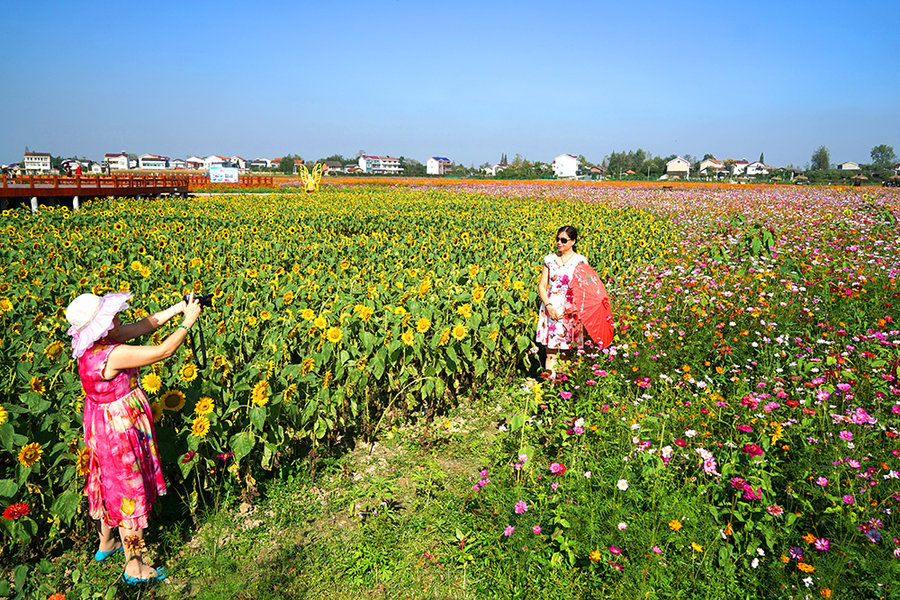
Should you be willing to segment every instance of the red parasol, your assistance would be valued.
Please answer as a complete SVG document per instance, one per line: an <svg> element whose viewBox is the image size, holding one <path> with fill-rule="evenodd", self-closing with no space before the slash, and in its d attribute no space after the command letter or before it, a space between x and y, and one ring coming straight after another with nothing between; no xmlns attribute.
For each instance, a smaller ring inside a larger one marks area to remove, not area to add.
<svg viewBox="0 0 900 600"><path fill-rule="evenodd" d="M587 263L580 263L575 267L570 287L573 292L574 303L580 319L585 329L593 340L604 347L608 346L612 343L613 335L613 320L609 298L604 285L594 270Z"/></svg>

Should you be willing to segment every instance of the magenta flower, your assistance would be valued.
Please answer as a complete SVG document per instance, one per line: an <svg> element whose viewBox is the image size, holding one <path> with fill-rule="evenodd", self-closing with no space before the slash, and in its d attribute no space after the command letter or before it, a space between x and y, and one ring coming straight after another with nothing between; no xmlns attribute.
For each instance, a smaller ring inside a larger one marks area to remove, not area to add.
<svg viewBox="0 0 900 600"><path fill-rule="evenodd" d="M539 535L541 532L542 531L540 526L539 525L535 525L532 529L532 530L535 535Z"/></svg>
<svg viewBox="0 0 900 600"><path fill-rule="evenodd" d="M744 453L748 454L752 456L763 456L764 452L761 447L756 444L749 443L744 445L742 449Z"/></svg>
<svg viewBox="0 0 900 600"><path fill-rule="evenodd" d="M610 545L609 550L613 555L621 555L621 549L615 546L611 546Z"/></svg>
<svg viewBox="0 0 900 600"><path fill-rule="evenodd" d="M516 514L521 514L527 512L528 508L526 502L524 501L520 501L515 504L515 510Z"/></svg>
<svg viewBox="0 0 900 600"><path fill-rule="evenodd" d="M567 391L561 391L559 394L562 399L566 400L571 399L572 395L572 393Z"/></svg>
<svg viewBox="0 0 900 600"><path fill-rule="evenodd" d="M511 536L515 529L515 527L510 525L505 528L503 535L507 537Z"/></svg>
<svg viewBox="0 0 900 600"><path fill-rule="evenodd" d="M842 430L839 435L842 440L846 441L850 441L853 439L853 435L850 431L844 430Z"/></svg>
<svg viewBox="0 0 900 600"><path fill-rule="evenodd" d="M855 497L852 495L848 494L843 496L843 500L845 504L850 505L855 503Z"/></svg>
<svg viewBox="0 0 900 600"><path fill-rule="evenodd" d="M660 547L658 546L653 546L651 549L653 552L657 554L661 554L662 551Z"/></svg>
<svg viewBox="0 0 900 600"><path fill-rule="evenodd" d="M752 426L748 424L741 424L736 426L737 429L743 432L747 433L751 433L753 430Z"/></svg>
<svg viewBox="0 0 900 600"><path fill-rule="evenodd" d="M814 547L818 550L824 552L828 551L830 547L830 540L823 538L817 538L814 543Z"/></svg>
<svg viewBox="0 0 900 600"><path fill-rule="evenodd" d="M828 479L820 476L816 479L815 483L820 486L824 487L828 485Z"/></svg>
<svg viewBox="0 0 900 600"><path fill-rule="evenodd" d="M554 462L549 467L550 472L557 475L560 475L564 473L566 469L566 467L560 463Z"/></svg>
<svg viewBox="0 0 900 600"><path fill-rule="evenodd" d="M776 516L781 516L784 512L783 508L777 505L769 505L766 509L769 515Z"/></svg>

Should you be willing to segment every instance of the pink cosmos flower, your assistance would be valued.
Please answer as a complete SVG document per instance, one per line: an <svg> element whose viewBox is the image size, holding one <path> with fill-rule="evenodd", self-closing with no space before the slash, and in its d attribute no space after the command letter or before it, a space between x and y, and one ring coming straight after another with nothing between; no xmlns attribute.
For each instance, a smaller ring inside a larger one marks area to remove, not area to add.
<svg viewBox="0 0 900 600"><path fill-rule="evenodd" d="M839 435L842 440L846 441L850 441L853 439L853 435L850 431L844 430L842 430Z"/></svg>
<svg viewBox="0 0 900 600"><path fill-rule="evenodd" d="M533 533L536 535L540 534L541 532L542 531L540 526L539 525L535 525L532 529Z"/></svg>
<svg viewBox="0 0 900 600"><path fill-rule="evenodd" d="M609 550L613 555L621 555L621 549L615 546L611 546L610 545Z"/></svg>
<svg viewBox="0 0 900 600"><path fill-rule="evenodd" d="M830 547L830 540L823 538L817 538L814 543L814 547L818 550L824 552L828 551Z"/></svg>
<svg viewBox="0 0 900 600"><path fill-rule="evenodd" d="M676 445L680 447L684 447L688 444L687 443L684 439L678 438L674 440L675 445Z"/></svg>
<svg viewBox="0 0 900 600"><path fill-rule="evenodd" d="M511 536L515 529L515 527L510 525L505 528L503 535L507 537Z"/></svg>
<svg viewBox="0 0 900 600"><path fill-rule="evenodd" d="M855 498L853 495L847 494L842 497L842 500L846 503L844 504L850 505L855 503Z"/></svg>
<svg viewBox="0 0 900 600"><path fill-rule="evenodd" d="M653 552L657 554L661 554L662 551L660 547L658 546L653 546L651 549Z"/></svg>
<svg viewBox="0 0 900 600"><path fill-rule="evenodd" d="M516 514L521 514L527 512L528 508L526 502L524 501L520 501L515 504L515 510Z"/></svg>
<svg viewBox="0 0 900 600"><path fill-rule="evenodd" d="M828 485L828 479L820 476L816 479L815 483L820 486L824 487Z"/></svg>
<svg viewBox="0 0 900 600"><path fill-rule="evenodd" d="M557 475L560 475L564 473L566 469L566 467L560 463L554 462L549 467L550 472Z"/></svg>
<svg viewBox="0 0 900 600"><path fill-rule="evenodd" d="M561 391L559 394L562 399L567 400L571 399L572 395L572 393L567 391Z"/></svg>

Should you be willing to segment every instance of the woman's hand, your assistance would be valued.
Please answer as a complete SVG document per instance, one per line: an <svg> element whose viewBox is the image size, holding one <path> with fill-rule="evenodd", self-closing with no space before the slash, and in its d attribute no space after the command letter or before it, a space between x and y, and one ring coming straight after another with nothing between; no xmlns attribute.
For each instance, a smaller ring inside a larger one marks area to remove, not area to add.
<svg viewBox="0 0 900 600"><path fill-rule="evenodd" d="M184 316L182 323L183 326L190 328L198 319L202 309L199 300L191 293L186 302L181 302L184 306L181 312L183 312Z"/></svg>
<svg viewBox="0 0 900 600"><path fill-rule="evenodd" d="M550 319L555 320L560 320L561 315L557 309L551 305L545 305L547 315Z"/></svg>

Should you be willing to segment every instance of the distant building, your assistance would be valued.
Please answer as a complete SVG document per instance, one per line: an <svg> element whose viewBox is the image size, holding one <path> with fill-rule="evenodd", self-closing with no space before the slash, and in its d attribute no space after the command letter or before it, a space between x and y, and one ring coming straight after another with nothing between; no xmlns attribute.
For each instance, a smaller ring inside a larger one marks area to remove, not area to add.
<svg viewBox="0 0 900 600"><path fill-rule="evenodd" d="M717 176L720 172L724 172L726 169L723 161L721 161L713 157L702 160L699 166L699 174L705 176L712 175Z"/></svg>
<svg viewBox="0 0 900 600"><path fill-rule="evenodd" d="M847 161L837 165L837 170L848 171L860 171L860 166L856 163L851 161Z"/></svg>
<svg viewBox="0 0 900 600"><path fill-rule="evenodd" d="M256 158L249 161L250 168L270 168L272 165L272 161L268 159L264 158Z"/></svg>
<svg viewBox="0 0 900 600"><path fill-rule="evenodd" d="M169 160L169 169L180 169L182 170L187 168L187 163L185 159L178 158L174 158Z"/></svg>
<svg viewBox="0 0 900 600"><path fill-rule="evenodd" d="M770 167L760 162L756 161L757 162L750 163L746 166L744 171L744 175L749 177L753 176L762 175L766 175L770 172Z"/></svg>
<svg viewBox="0 0 900 600"><path fill-rule="evenodd" d="M678 177L685 179L689 178L691 165L689 161L679 156L666 163L666 175L671 178Z"/></svg>
<svg viewBox="0 0 900 600"><path fill-rule="evenodd" d="M394 175L402 174L403 170L401 166L398 158L383 156L377 156L365 155L359 157L358 164L364 173L371 174Z"/></svg>
<svg viewBox="0 0 900 600"><path fill-rule="evenodd" d="M126 170L130 168L130 162L128 154L123 151L119 153L108 153L104 155L104 162L110 170Z"/></svg>
<svg viewBox="0 0 900 600"><path fill-rule="evenodd" d="M323 161L323 174L335 174L344 172L344 167L340 161Z"/></svg>
<svg viewBox="0 0 900 600"><path fill-rule="evenodd" d="M164 156L149 154L143 154L138 159L138 168L143 169L169 169L169 158Z"/></svg>
<svg viewBox="0 0 900 600"><path fill-rule="evenodd" d="M427 160L426 167L426 173L429 175L446 175L451 171L453 164L450 159L443 157L431 157Z"/></svg>
<svg viewBox="0 0 900 600"><path fill-rule="evenodd" d="M744 175L747 167L750 162L745 159L733 162L732 170L731 174L734 176Z"/></svg>
<svg viewBox="0 0 900 600"><path fill-rule="evenodd" d="M577 156L570 154L563 154L556 157L552 163L552 167L554 175L559 178L573 178L578 175L581 167L580 161Z"/></svg>
<svg viewBox="0 0 900 600"><path fill-rule="evenodd" d="M249 166L249 161L239 156L232 156L230 159L231 165L243 171L248 170Z"/></svg>
<svg viewBox="0 0 900 600"><path fill-rule="evenodd" d="M187 158L185 162L188 169L199 170L204 169L205 159L201 157L196 156L192 156Z"/></svg>
<svg viewBox="0 0 900 600"><path fill-rule="evenodd" d="M51 169L51 153L33 152L25 152L23 158L23 169L27 172L49 172Z"/></svg>
<svg viewBox="0 0 900 600"><path fill-rule="evenodd" d="M211 155L203 159L203 169L227 167L231 167L231 162L228 158L216 155Z"/></svg>

